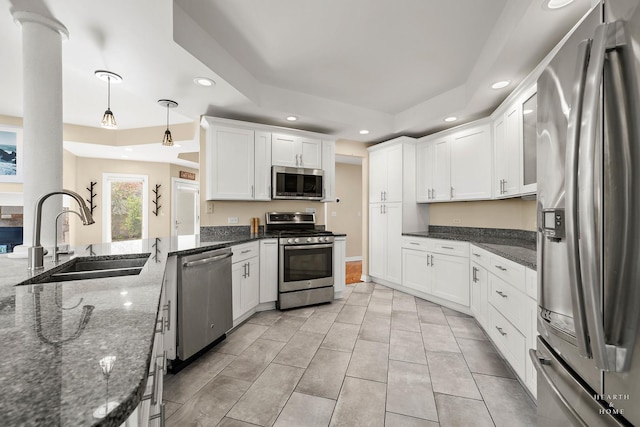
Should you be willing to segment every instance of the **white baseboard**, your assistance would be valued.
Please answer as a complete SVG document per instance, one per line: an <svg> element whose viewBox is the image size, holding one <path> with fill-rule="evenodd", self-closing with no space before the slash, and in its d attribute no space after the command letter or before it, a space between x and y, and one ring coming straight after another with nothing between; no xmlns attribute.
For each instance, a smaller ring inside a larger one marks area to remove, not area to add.
<svg viewBox="0 0 640 427"><path fill-rule="evenodd" d="M361 276L361 281L366 282L370 282L371 280L371 276L370 276L363 274Z"/></svg>
<svg viewBox="0 0 640 427"><path fill-rule="evenodd" d="M354 257L346 257L346 262L362 261L363 259L363 257L361 256L356 256Z"/></svg>

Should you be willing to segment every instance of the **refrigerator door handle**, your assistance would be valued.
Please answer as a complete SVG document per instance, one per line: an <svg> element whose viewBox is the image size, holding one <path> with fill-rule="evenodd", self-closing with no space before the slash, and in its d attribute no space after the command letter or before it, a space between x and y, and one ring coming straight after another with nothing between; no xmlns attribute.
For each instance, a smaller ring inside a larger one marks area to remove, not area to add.
<svg viewBox="0 0 640 427"><path fill-rule="evenodd" d="M591 44L591 40L585 40L579 44L577 61L570 113L567 132L565 167L566 173L565 180L565 217L571 297L575 326L576 337L579 354L584 357L591 357L591 351L589 346L584 297L583 283L580 273L580 265L578 241L578 208L577 204L578 184L578 161L580 126L582 115L584 89L588 60L588 55ZM542 219L541 212L539 212L540 220Z"/></svg>
<svg viewBox="0 0 640 427"><path fill-rule="evenodd" d="M604 371L610 371L615 365L615 347L606 347L603 320L601 294L601 272L602 254L598 245L598 218L596 214L597 205L601 192L600 176L597 176L594 160L596 156L599 116L601 99L600 92L606 52L610 34L616 27L616 23L597 25L592 43L585 84L582 122L580 130L580 146L578 162L578 185L581 190L578 206L580 214L578 220L580 269L585 291L586 316L593 357L597 367Z"/></svg>
<svg viewBox="0 0 640 427"><path fill-rule="evenodd" d="M574 407L558 388L551 377L545 370L544 365L548 365L552 362L550 360L538 355L535 349L529 349L529 355L537 372L540 374L545 382L554 394L556 400L562 408L564 413L570 418L574 425L583 426L587 427L587 425L580 416Z"/></svg>

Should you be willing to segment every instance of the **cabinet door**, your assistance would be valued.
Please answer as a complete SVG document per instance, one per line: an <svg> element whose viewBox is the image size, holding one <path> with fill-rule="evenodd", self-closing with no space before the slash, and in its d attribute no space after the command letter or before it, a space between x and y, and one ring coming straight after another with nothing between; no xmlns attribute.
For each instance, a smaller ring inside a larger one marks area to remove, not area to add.
<svg viewBox="0 0 640 427"><path fill-rule="evenodd" d="M505 141L505 116L501 114L494 123L493 133L494 143L494 167L493 190L494 197L500 198L504 197L503 181L505 180L508 175L507 167L508 159Z"/></svg>
<svg viewBox="0 0 640 427"><path fill-rule="evenodd" d="M379 204L371 204L369 210L369 274L374 277L383 278L385 277L386 254L387 226L386 216L382 213L383 205Z"/></svg>
<svg viewBox="0 0 640 427"><path fill-rule="evenodd" d="M434 146L426 142L419 144L417 148L416 165L416 200L418 203L425 202L430 202L432 183L432 169L431 160L433 156L431 152Z"/></svg>
<svg viewBox="0 0 640 427"><path fill-rule="evenodd" d="M373 151L369 153L369 203L382 202L383 200L383 192L386 191L387 173L387 164L385 154L385 150L381 150L377 151Z"/></svg>
<svg viewBox="0 0 640 427"><path fill-rule="evenodd" d="M403 280L402 285L430 295L431 291L429 276L431 271L428 265L428 254L427 252L408 249L402 249Z"/></svg>
<svg viewBox="0 0 640 427"><path fill-rule="evenodd" d="M508 110L505 116L505 138L504 145L506 168L506 172L505 181L503 185L504 196L512 196L519 193L520 171L520 150L522 129L521 126L521 106L518 104Z"/></svg>
<svg viewBox="0 0 640 427"><path fill-rule="evenodd" d="M445 299L468 307L470 298L469 293L469 262L468 258L446 255L436 254L432 254L433 282L432 286L434 295Z"/></svg>
<svg viewBox="0 0 640 427"><path fill-rule="evenodd" d="M451 145L451 176L452 200L458 200L490 199L491 195L491 161L492 155L490 125L484 125L477 128L459 133L454 135Z"/></svg>
<svg viewBox="0 0 640 427"><path fill-rule="evenodd" d="M294 167L299 167L299 161L298 142L294 136L274 133L272 136L272 165L276 165Z"/></svg>
<svg viewBox="0 0 640 427"><path fill-rule="evenodd" d="M324 172L323 181L324 188L323 191L324 197L322 201L325 202L334 202L336 197L335 192L335 141L329 140L322 140L322 168Z"/></svg>
<svg viewBox="0 0 640 427"><path fill-rule="evenodd" d="M521 171L520 193L524 194L529 193L535 193L537 189L537 133L536 129L537 121L537 95L534 93L522 103L522 130Z"/></svg>
<svg viewBox="0 0 640 427"><path fill-rule="evenodd" d="M386 187L384 190L384 202L400 202L404 199L402 198L403 184L403 145L397 145L384 150L387 165L386 166Z"/></svg>
<svg viewBox="0 0 640 427"><path fill-rule="evenodd" d="M232 310L234 322L234 326L236 326L236 319L240 318L244 313L242 305L242 289L244 277L246 273L246 261L243 261L232 264Z"/></svg>
<svg viewBox="0 0 640 427"><path fill-rule="evenodd" d="M321 169L322 167L322 143L320 140L301 137L297 138L298 146L299 166L304 168Z"/></svg>
<svg viewBox="0 0 640 427"><path fill-rule="evenodd" d="M470 307L472 312L482 327L487 328L488 298L488 273L486 269L480 265L472 261L470 264Z"/></svg>
<svg viewBox="0 0 640 427"><path fill-rule="evenodd" d="M254 132L250 130L212 126L207 133L207 148L206 152L207 162L207 177L206 192L207 200L252 200L254 188Z"/></svg>
<svg viewBox="0 0 640 427"><path fill-rule="evenodd" d="M278 285L278 239L266 239L260 241L260 281L259 285L260 291L260 295L259 302L262 303L277 301Z"/></svg>
<svg viewBox="0 0 640 427"><path fill-rule="evenodd" d="M386 254L387 258L387 264L386 279L395 283L401 283L402 279L402 203L390 203L384 205L383 211L386 218L387 226Z"/></svg>
<svg viewBox="0 0 640 427"><path fill-rule="evenodd" d="M255 177L254 200L271 200L271 154L272 148L271 137L271 133L265 132L255 132Z"/></svg>
<svg viewBox="0 0 640 427"><path fill-rule="evenodd" d="M433 172L433 200L438 201L445 201L450 200L451 195L450 174L450 141L448 138L435 141L434 143L433 155L434 153L433 162L434 167Z"/></svg>
<svg viewBox="0 0 640 427"><path fill-rule="evenodd" d="M244 314L256 307L259 303L260 292L259 281L260 272L259 267L259 261L257 256L246 261L247 267L246 277L244 278L242 286L242 303Z"/></svg>
<svg viewBox="0 0 640 427"><path fill-rule="evenodd" d="M345 290L346 282L346 237L339 236L341 237L335 237L334 242L333 259L334 289L334 293L342 292Z"/></svg>

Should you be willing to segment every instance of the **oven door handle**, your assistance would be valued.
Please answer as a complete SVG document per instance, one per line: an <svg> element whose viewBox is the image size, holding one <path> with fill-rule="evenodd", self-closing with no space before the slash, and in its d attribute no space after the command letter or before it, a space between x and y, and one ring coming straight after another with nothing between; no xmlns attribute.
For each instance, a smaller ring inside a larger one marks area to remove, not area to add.
<svg viewBox="0 0 640 427"><path fill-rule="evenodd" d="M315 244L293 245L288 245L284 246L284 250L290 250L311 249L331 248L333 247L333 243L329 243L327 244Z"/></svg>

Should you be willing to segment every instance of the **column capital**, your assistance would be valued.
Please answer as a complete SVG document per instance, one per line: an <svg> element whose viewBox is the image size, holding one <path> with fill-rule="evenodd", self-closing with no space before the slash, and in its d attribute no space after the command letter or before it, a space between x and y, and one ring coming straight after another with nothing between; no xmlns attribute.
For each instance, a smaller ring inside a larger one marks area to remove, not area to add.
<svg viewBox="0 0 640 427"><path fill-rule="evenodd" d="M12 15L14 20L20 27L23 23L27 22L40 24L58 32L63 40L67 40L69 37L68 29L59 21L52 17L43 15L35 12L16 10L12 10Z"/></svg>

